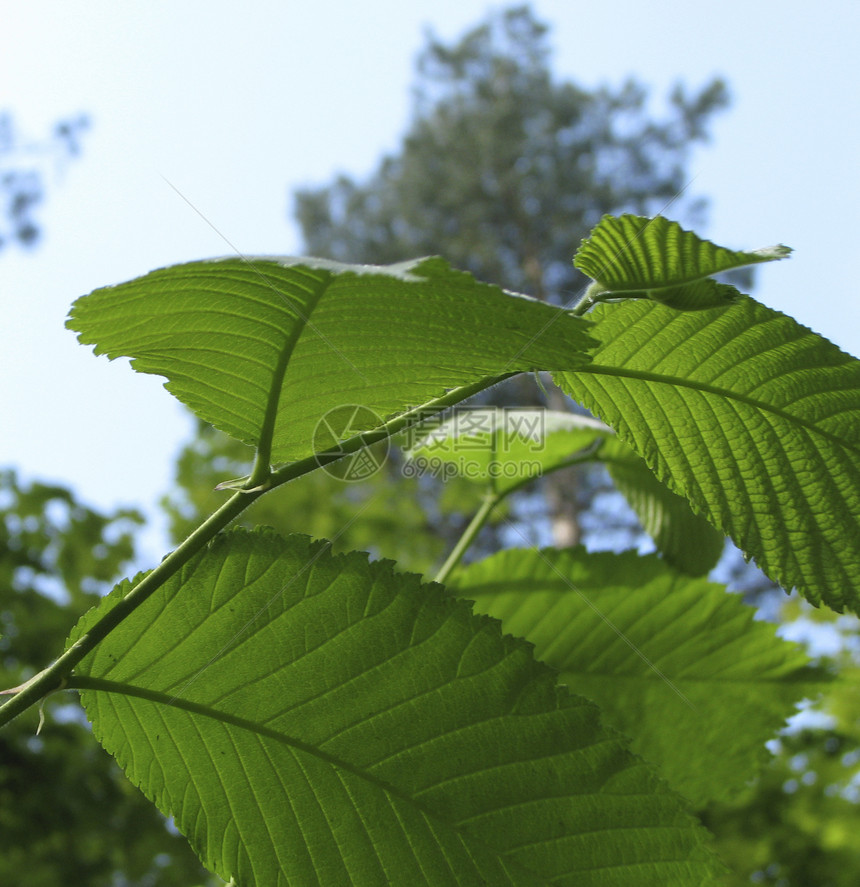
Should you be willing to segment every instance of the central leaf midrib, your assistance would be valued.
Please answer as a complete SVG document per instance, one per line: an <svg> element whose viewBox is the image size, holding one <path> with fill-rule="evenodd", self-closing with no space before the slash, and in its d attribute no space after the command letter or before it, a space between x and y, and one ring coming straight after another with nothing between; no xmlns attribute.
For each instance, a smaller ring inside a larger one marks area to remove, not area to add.
<svg viewBox="0 0 860 887"><path fill-rule="evenodd" d="M265 463L269 464L279 404L285 378L291 358L300 337L310 324L312 315L320 300L331 286L333 279L332 274L328 274L307 300L301 310L296 309L296 317L292 329L285 339L279 353L276 365L273 370L257 447L259 454L263 454Z"/></svg>
<svg viewBox="0 0 860 887"><path fill-rule="evenodd" d="M464 841L482 846L500 861L504 868L518 870L533 877L539 877L547 887L552 887L552 881L545 879L544 875L507 856L498 848L479 838L457 823L445 819L435 810L395 786L360 768L315 746L281 732L238 716L162 692L103 678L73 674L65 684L66 688L110 693L137 698L178 709L228 725L297 749L374 785L382 791L418 809L422 814L449 829L463 835Z"/></svg>
<svg viewBox="0 0 860 887"><path fill-rule="evenodd" d="M860 444L855 444L824 429L812 422L776 406L730 389L687 378L640 370L597 364L588 364L585 370L565 371L572 376L589 374L611 376L626 378L679 388L685 388L702 393L712 394L730 401L735 401L776 416L795 426L802 428L840 447L860 454Z"/></svg>
<svg viewBox="0 0 860 887"><path fill-rule="evenodd" d="M606 283L600 280L596 281L605 288L604 292L609 294L622 293L648 292L674 289L712 278L713 274L701 274L699 275L675 279L670 282L653 282L645 283L639 282L634 285L625 283L622 285Z"/></svg>

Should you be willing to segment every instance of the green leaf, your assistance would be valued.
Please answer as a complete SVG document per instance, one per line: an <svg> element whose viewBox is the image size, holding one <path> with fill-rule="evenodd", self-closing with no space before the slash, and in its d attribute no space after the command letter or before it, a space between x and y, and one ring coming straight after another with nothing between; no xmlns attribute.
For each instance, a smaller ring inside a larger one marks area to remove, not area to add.
<svg viewBox="0 0 860 887"><path fill-rule="evenodd" d="M458 475L476 483L491 484L496 493L505 493L568 464L615 432L603 423L589 417L558 411L480 407L458 409L442 421L416 427L409 432L405 453L413 471L449 477Z"/></svg>
<svg viewBox="0 0 860 887"><path fill-rule="evenodd" d="M628 446L616 438L609 438L599 451L600 458L606 465L611 478L616 487L625 497L666 562L679 571L695 576L705 575L718 563L724 548L725 536L713 527L707 520L693 512L687 500L673 492L658 480L642 459Z"/></svg>
<svg viewBox="0 0 860 887"><path fill-rule="evenodd" d="M781 245L745 252L728 250L703 239L662 216L651 218L633 215L623 215L619 217L605 216L584 241L574 257L574 265L594 280L598 291L640 298L647 297L681 310L696 310L726 304L740 295L735 288L710 279L712 275L744 266L782 259L791 254L791 249Z"/></svg>
<svg viewBox="0 0 860 887"><path fill-rule="evenodd" d="M787 589L795 586L813 603L825 602L836 610L860 606L860 362L791 319L746 297L726 308L686 314L647 301L598 306L591 316L601 343L589 368L556 376L559 386L616 429L618 436L639 453L661 481L688 500L694 509L727 535L773 579Z"/></svg>
<svg viewBox="0 0 860 887"><path fill-rule="evenodd" d="M611 427L589 417L541 409L502 409L490 407L458 410L429 429L422 425L407 432L407 471L445 477L460 475L475 483L490 484L496 494L504 494L532 480L577 461L604 461L616 486L627 499L662 555L673 566L692 575L703 575L719 561L725 537L690 509L689 503L658 481L642 459L629 447L617 439Z"/></svg>
<svg viewBox="0 0 860 887"><path fill-rule="evenodd" d="M702 842L704 832L644 762L629 754L617 735L602 727L595 706L556 687L555 672L533 659L530 644L501 635L497 621L473 615L469 606L411 574L395 574L388 562L369 562L363 553L331 557L327 543L237 531L223 535L121 623L80 665L70 685L78 687L96 735L148 797L177 822L207 866L242 885L564 885L644 885L712 883L713 860ZM123 595L124 583L75 628L70 644Z"/></svg>
<svg viewBox="0 0 860 887"><path fill-rule="evenodd" d="M166 376L168 390L207 422L250 445L271 444L272 462L299 460L320 450L318 427L328 412L352 404L364 409L349 411L344 438L377 426L394 414L422 404L452 388L507 373L542 368L573 368L587 361L588 325L555 308L478 282L439 259L425 259L384 267L341 264L311 259L231 258L167 267L121 285L98 290L74 303L67 326L80 333L79 340L112 358L129 355L136 370Z"/></svg>
<svg viewBox="0 0 860 887"><path fill-rule="evenodd" d="M658 765L673 786L697 804L737 794L754 774L766 752L764 743L775 734L798 701L822 688L820 675L806 667L807 659L799 647L776 637L773 625L753 620L753 610L721 586L678 574L652 555L593 553L580 549L508 550L462 569L456 579L457 592L475 601L475 609L501 619L505 630L534 642L537 656L558 669L571 691L597 701L608 722L631 737L633 749Z"/></svg>

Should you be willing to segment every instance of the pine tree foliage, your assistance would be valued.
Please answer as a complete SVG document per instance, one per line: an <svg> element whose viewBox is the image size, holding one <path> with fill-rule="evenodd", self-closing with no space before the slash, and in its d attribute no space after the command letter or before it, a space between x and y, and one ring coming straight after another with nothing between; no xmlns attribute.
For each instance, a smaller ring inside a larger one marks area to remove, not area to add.
<svg viewBox="0 0 860 887"><path fill-rule="evenodd" d="M363 181L343 175L326 187L305 189L296 194L296 213L308 252L344 261L392 262L417 255L440 254L482 279L542 298L568 298L584 282L566 260L578 243L604 214L626 211L650 214L672 204L672 216L701 212L704 204L681 197L688 184L686 168L693 145L706 139L713 114L728 104L727 88L716 79L696 91L677 85L668 98L668 109L660 119L650 111L648 89L634 80L590 90L552 74L548 27L537 20L527 6L496 13L450 46L431 35L418 60L412 121L398 151L384 158L375 171Z"/></svg>

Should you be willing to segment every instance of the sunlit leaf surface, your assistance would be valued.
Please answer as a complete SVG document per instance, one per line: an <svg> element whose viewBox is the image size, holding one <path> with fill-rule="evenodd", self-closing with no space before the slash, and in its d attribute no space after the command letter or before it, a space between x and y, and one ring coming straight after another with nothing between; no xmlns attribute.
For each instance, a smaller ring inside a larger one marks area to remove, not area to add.
<svg viewBox="0 0 860 887"><path fill-rule="evenodd" d="M620 437L640 455L663 483L689 500L694 509L737 543L774 580L787 589L796 586L811 602L857 610L860 600L860 362L790 318L745 297L727 308L695 312L678 312L656 303L634 302L598 306L590 317L597 322L592 333L602 341L587 369L557 375L557 383L615 429Z"/></svg>
<svg viewBox="0 0 860 887"><path fill-rule="evenodd" d="M334 410L355 404L343 436L369 430L393 414L418 406L452 388L520 370L573 368L587 361L588 323L545 304L505 292L452 269L441 259L424 259L392 266L342 265L317 259L234 258L172 266L117 286L99 289L75 302L67 325L100 354L131 357L134 369L167 377L166 388L207 422L250 445L271 441L272 460L286 462L310 456L319 449L321 421Z"/></svg>
<svg viewBox="0 0 860 887"><path fill-rule="evenodd" d="M497 621L473 615L468 604L361 554L331 557L325 544L298 537L239 532L224 535L135 611L79 667L73 685L79 687L96 735L133 780L182 829L207 866L242 885L598 885L710 884L713 862L701 841L703 833L647 765L629 753L617 734L601 726L595 706L556 687L556 673L533 659L531 645L501 634ZM122 585L74 630L72 641L126 590Z"/></svg>
<svg viewBox="0 0 860 887"><path fill-rule="evenodd" d="M502 620L504 630L534 642L538 657L557 668L570 690L596 700L608 721L632 738L634 750L658 764L673 786L698 804L740 794L766 755L765 742L774 736L805 696L815 696L824 685L822 675L807 667L807 658L798 646L777 638L773 625L753 620L753 609L719 585L679 574L653 556L588 552L581 549L507 550L466 568L455 576L458 593L476 601L475 608Z"/></svg>

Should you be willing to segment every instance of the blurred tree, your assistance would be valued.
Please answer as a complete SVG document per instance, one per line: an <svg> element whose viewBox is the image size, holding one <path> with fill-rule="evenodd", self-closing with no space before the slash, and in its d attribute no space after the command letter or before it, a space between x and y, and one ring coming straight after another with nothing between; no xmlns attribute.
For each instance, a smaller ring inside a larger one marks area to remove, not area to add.
<svg viewBox="0 0 860 887"><path fill-rule="evenodd" d="M579 242L605 213L672 211L673 216L701 216L704 201L686 199L687 164L693 144L706 138L711 116L729 103L725 86L717 79L692 95L679 84L670 92L664 119L658 120L648 107L648 90L631 79L617 89L604 86L591 91L553 77L549 64L548 30L525 5L497 13L449 47L431 35L418 58L412 122L397 154L386 157L364 183L340 175L332 185L296 192L296 214L309 252L343 261L385 263L419 255L439 254L481 279L557 302L569 302L585 281L569 261Z"/></svg>
<svg viewBox="0 0 860 887"><path fill-rule="evenodd" d="M525 6L498 12L449 47L430 34L418 59L412 121L399 149L362 183L341 175L331 186L297 191L295 209L308 253L350 262L388 263L427 254L440 254L479 278L561 304L573 300L584 281L569 261L579 242L604 213L627 211L646 213L671 207L674 214L691 218L702 215L703 201L686 198L686 166L693 144L705 139L711 115L727 105L727 91L719 79L692 94L679 85L671 91L662 120L649 110L647 89L631 80L619 88L585 89L552 76L547 30ZM405 556L404 565L421 570L457 538L476 501L465 485L447 486L439 506L439 485L425 478L424 514L417 511L393 460L368 486L347 492L324 476L300 482L261 500L249 520L263 520L286 532L311 529L350 547L368 547L387 556ZM225 476L215 466L246 471L249 453L219 434L202 432L181 456L177 488L167 502L178 536L218 502L210 489ZM571 544L579 539L578 511L609 483L603 473L572 471L557 474L543 487L556 543ZM518 378L488 394L491 403L543 404L545 397L531 379ZM434 541L415 554L415 532L430 521L435 529ZM480 540L485 552L500 546L503 527L486 527ZM547 404L556 409L569 408L569 402L551 385ZM373 514L378 518L368 538L358 537L360 523ZM534 495L514 497L514 511L532 506ZM529 521L517 524L517 533L531 535L534 508ZM357 524L351 524L357 499L366 504ZM352 513L337 506L346 498L352 499ZM321 501L334 501L335 509L324 511Z"/></svg>
<svg viewBox="0 0 860 887"><path fill-rule="evenodd" d="M37 717L24 715L0 732L0 884L21 887L54 887L60 883L93 887L184 887L203 882L207 876L184 839L166 828L163 817L126 779L116 764L94 741L81 711L66 694L56 693L44 703L45 726L37 736ZM132 510L103 515L78 503L66 488L38 483L24 484L9 470L0 472L0 657L4 687L18 686L45 665L46 654L62 649L65 638L79 616L97 601L134 557L132 534L143 518Z"/></svg>
<svg viewBox="0 0 860 887"><path fill-rule="evenodd" d="M11 114L3 111L0 115L0 249L15 243L28 247L36 244L41 232L34 218L35 209L44 197L46 175L80 153L81 134L89 127L89 119L83 114L58 121L48 136L36 142L24 141L17 131Z"/></svg>

